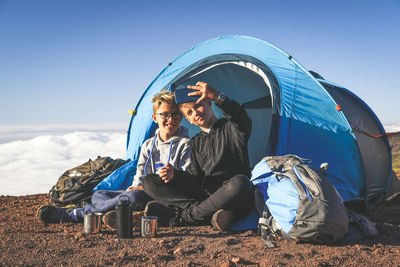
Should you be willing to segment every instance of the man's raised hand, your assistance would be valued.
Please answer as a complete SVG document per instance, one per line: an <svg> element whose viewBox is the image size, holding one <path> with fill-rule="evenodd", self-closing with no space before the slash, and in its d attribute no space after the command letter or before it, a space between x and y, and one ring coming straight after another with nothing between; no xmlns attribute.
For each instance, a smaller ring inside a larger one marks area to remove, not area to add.
<svg viewBox="0 0 400 267"><path fill-rule="evenodd" d="M216 101L219 95L219 92L208 84L204 82L198 81L195 86L191 85L188 85L187 88L197 90L196 92L192 92L187 95L192 96L200 96L200 97L196 102L196 104L200 103L201 101L206 100L208 99L212 101Z"/></svg>

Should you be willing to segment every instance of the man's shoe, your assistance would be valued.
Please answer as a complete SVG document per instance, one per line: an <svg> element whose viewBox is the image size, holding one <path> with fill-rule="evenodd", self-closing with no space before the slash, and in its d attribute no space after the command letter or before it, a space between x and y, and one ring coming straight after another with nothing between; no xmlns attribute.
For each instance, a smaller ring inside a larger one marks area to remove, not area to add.
<svg viewBox="0 0 400 267"><path fill-rule="evenodd" d="M145 216L157 216L158 218L158 225L161 226L171 226L176 225L179 220L179 216L178 211L177 209L173 209L166 206L157 201L154 200L149 202L146 206L145 211L144 209Z"/></svg>
<svg viewBox="0 0 400 267"><path fill-rule="evenodd" d="M38 209L36 213L36 217L41 220L44 224L53 223L67 222L71 222L71 218L69 215L66 211L66 209L60 208L50 205L43 205L38 208Z"/></svg>
<svg viewBox="0 0 400 267"><path fill-rule="evenodd" d="M117 223L117 219L116 210L111 210L104 215L102 219L104 225L109 228L113 230L116 230L118 227ZM132 214L132 225L135 227L139 227L140 225L140 221L142 216L144 216L144 212L142 211L134 211Z"/></svg>
<svg viewBox="0 0 400 267"><path fill-rule="evenodd" d="M211 223L214 228L221 232L223 232L228 229L229 226L233 223L234 219L234 215L232 211L229 211L221 209L214 213L214 214L211 219Z"/></svg>

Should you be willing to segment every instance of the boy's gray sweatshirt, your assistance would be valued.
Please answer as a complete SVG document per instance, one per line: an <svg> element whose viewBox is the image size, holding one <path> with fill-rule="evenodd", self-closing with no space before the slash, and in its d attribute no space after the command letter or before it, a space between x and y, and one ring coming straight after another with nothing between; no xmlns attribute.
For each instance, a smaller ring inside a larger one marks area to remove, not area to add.
<svg viewBox="0 0 400 267"><path fill-rule="evenodd" d="M147 174L158 173L158 169L169 163L174 166L174 168L181 170L185 170L189 167L191 151L190 146L190 139L188 135L188 131L186 127L180 125L175 135L168 140L164 142L159 138L159 129L156 129L155 136L146 140L142 145L138 162L136 175L134 177L132 187L141 186L144 178Z"/></svg>

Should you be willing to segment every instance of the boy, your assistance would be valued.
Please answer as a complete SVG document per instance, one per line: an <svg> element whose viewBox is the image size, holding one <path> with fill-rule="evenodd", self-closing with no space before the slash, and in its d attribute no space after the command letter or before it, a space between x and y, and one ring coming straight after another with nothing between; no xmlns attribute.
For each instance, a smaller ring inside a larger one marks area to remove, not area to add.
<svg viewBox="0 0 400 267"><path fill-rule="evenodd" d="M181 111L189 122L199 127L202 131L191 139L192 154L191 165L187 171L175 169L171 183L165 184L159 183L155 177L147 176L143 183L143 189L149 196L155 200L148 203L145 209L145 214L159 217L160 225L192 225L209 223L211 218L211 223L218 231L225 231L235 220L245 216L253 207L253 192L251 182L249 181L250 171L247 146L251 131L251 120L242 106L237 102L226 97L206 83L200 81L194 86L188 86L193 92L186 94L196 99L185 98L182 103L178 103ZM211 107L212 101L224 112L225 118L217 119Z"/></svg>
<svg viewBox="0 0 400 267"><path fill-rule="evenodd" d="M115 208L121 195L126 195L130 198L133 210L139 211L143 210L150 198L144 191L136 189L142 185L143 180L147 175L156 177L164 183L170 182L173 168L181 170L186 170L190 164L190 146L187 128L180 126L182 118L182 114L179 110L172 92L164 91L152 97L153 111L152 118L158 125L155 136L145 141L141 148L136 174L131 187L121 193L121 191L98 191L93 194L92 199L93 203L81 208L75 209L68 213L63 208L59 208L49 205L45 205L40 207L37 212L37 217L45 223L74 222L78 222L83 220L84 214L89 213L104 213L108 211L103 218L103 222L112 229L116 229L116 217Z"/></svg>

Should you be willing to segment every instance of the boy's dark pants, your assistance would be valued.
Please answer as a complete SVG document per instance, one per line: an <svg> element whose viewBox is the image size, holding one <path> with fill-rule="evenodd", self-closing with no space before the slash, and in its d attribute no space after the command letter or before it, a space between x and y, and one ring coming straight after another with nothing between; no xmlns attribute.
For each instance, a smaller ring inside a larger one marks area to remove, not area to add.
<svg viewBox="0 0 400 267"><path fill-rule="evenodd" d="M254 208L253 190L253 186L247 177L243 175L238 175L226 180L221 184L212 186L206 186L202 190L199 185L190 184L183 179L177 180L172 179L169 183L164 183L158 175L150 174L144 180L143 185L143 189L151 198L155 199L168 206L179 207L182 211L181 217L186 224L191 225L205 224L209 223L213 214L220 209L230 210L234 212L235 218L239 219L247 215Z"/></svg>

